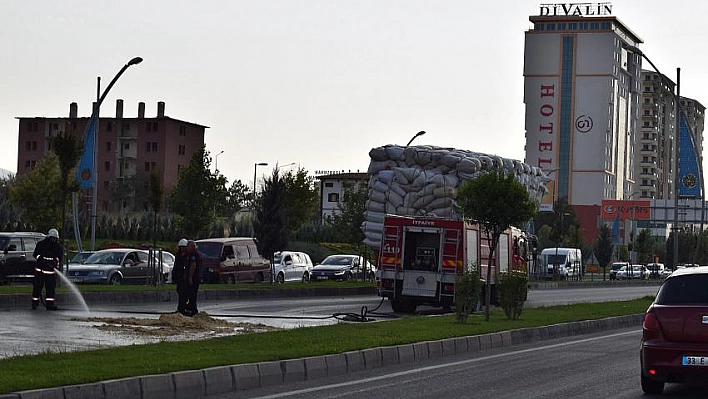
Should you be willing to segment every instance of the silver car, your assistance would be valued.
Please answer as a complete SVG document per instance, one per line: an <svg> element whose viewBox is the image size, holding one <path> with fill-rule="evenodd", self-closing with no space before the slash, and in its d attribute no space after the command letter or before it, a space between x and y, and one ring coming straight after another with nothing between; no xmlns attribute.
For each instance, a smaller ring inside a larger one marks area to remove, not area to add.
<svg viewBox="0 0 708 399"><path fill-rule="evenodd" d="M148 251L124 248L99 250L86 259L83 264L72 265L69 269L68 276L69 280L76 283L94 283L118 285L123 284L147 284L161 281L163 264L156 258L150 263Z"/></svg>

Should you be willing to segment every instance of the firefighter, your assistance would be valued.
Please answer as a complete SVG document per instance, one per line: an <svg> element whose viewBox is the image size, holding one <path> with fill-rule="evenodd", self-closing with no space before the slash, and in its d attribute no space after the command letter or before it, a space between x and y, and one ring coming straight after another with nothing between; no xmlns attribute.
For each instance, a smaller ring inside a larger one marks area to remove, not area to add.
<svg viewBox="0 0 708 399"><path fill-rule="evenodd" d="M187 240L183 238L178 243L178 248L172 273L172 280L176 285L178 296L178 303L177 312L186 315L187 303L189 295L189 287L186 280L186 273L188 265Z"/></svg>
<svg viewBox="0 0 708 399"><path fill-rule="evenodd" d="M63 257L63 249L59 241L59 235L57 230L52 227L44 239L37 244L33 253L33 256L36 260L31 307L35 310L39 304L43 287L46 287L45 306L47 310L57 310L55 295L57 266L60 267Z"/></svg>
<svg viewBox="0 0 708 399"><path fill-rule="evenodd" d="M202 262L201 256L197 250L197 245L193 240L189 240L187 246L187 251L188 255L185 273L185 280L188 285L188 295L186 315L193 316L198 313L197 304L197 295L200 283Z"/></svg>

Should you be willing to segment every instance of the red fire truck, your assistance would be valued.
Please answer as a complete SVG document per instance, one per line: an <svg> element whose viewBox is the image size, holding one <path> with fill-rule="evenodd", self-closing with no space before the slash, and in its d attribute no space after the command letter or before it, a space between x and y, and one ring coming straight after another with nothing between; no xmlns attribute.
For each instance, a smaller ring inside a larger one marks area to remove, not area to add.
<svg viewBox="0 0 708 399"><path fill-rule="evenodd" d="M513 270L526 271L527 258L529 255L527 234L516 228L509 228L501 235L495 257L497 261L496 266L489 258L489 239L479 226L460 220L420 217L410 217L387 215L384 221L381 246L379 250L378 285L378 295L389 298L393 311L403 313L413 313L418 305L450 307L454 304L454 287L456 275L478 268L482 279L486 279L488 267L492 267L492 303L498 298L496 284L498 273Z"/></svg>

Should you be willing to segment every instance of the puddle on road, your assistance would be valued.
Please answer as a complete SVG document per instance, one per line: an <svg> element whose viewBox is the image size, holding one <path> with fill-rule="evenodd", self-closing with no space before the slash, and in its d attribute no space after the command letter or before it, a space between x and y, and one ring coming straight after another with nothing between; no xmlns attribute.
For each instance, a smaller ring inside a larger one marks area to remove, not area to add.
<svg viewBox="0 0 708 399"><path fill-rule="evenodd" d="M160 341L176 341L211 338L224 336L255 333L278 330L278 328L262 324L244 323L236 323L214 318L205 312L201 312L193 317L187 317L177 313L162 314L158 319L129 317L102 317L72 318L71 321L94 323L92 327L98 330L129 337Z"/></svg>

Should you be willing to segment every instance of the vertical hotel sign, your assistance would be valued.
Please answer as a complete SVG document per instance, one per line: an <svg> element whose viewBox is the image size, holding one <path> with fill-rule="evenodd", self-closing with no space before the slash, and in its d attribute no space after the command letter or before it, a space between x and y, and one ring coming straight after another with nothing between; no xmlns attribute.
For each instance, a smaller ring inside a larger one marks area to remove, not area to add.
<svg viewBox="0 0 708 399"><path fill-rule="evenodd" d="M529 144L527 162L535 165L542 169L545 173L549 174L558 167L556 145L558 140L556 132L557 108L557 78L542 77L544 78L528 78L527 90L526 94L528 111L527 131L529 136ZM541 201L540 211L553 211L555 184L548 181L547 186L548 192ZM555 183L555 177L551 175L551 179Z"/></svg>

